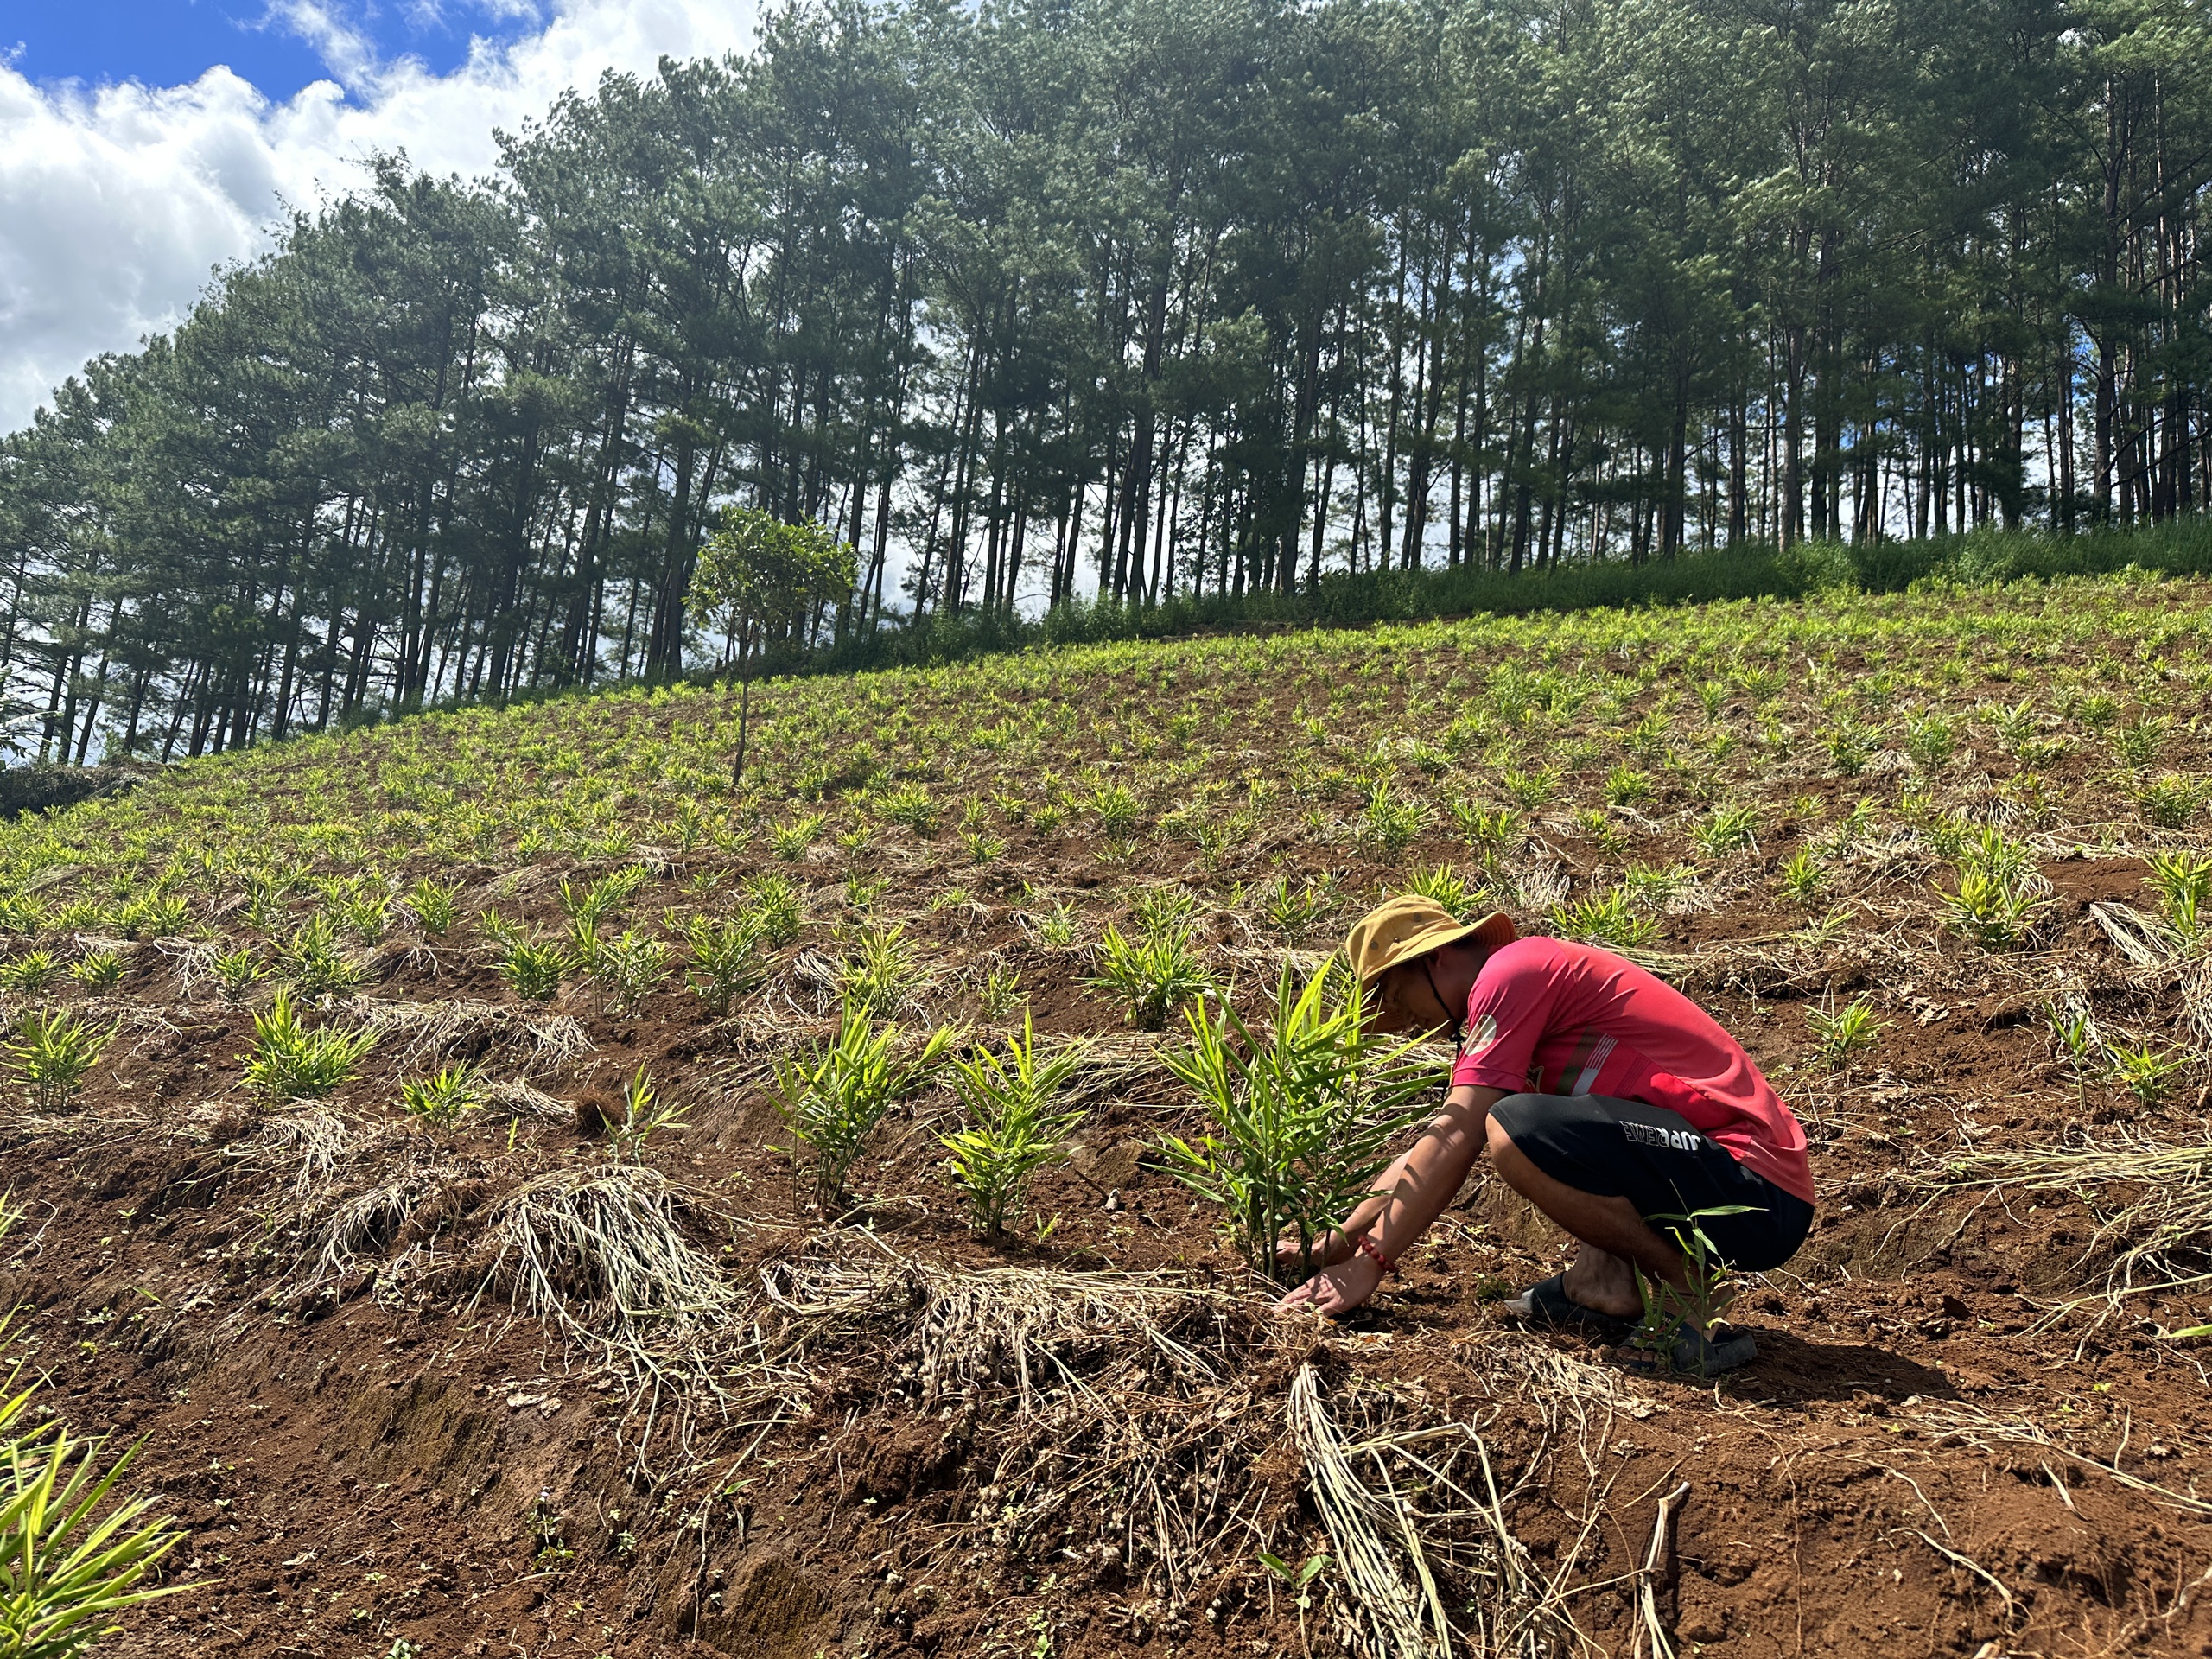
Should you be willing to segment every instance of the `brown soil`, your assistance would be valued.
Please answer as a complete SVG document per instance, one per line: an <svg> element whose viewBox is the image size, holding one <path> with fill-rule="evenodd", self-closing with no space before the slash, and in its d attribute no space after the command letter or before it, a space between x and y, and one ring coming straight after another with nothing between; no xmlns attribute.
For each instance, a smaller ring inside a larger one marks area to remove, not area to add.
<svg viewBox="0 0 2212 1659"><path fill-rule="evenodd" d="M1156 1071L1098 1090L1070 1166L1039 1176L1024 1233L1001 1244L971 1237L938 1179L949 1096L923 1096L889 1122L855 1172L851 1215L818 1216L802 1200L767 1094L770 1058L828 1028L804 954L835 948L842 863L783 864L754 852L675 859L632 906L639 918L681 903L702 871L783 870L808 884L814 921L740 1015L710 1021L674 982L619 1019L576 989L550 1010L574 1015L589 1052L536 1071L533 1084L567 1113L402 1129L386 1046L332 1104L360 1122L388 1126L391 1167L432 1171L436 1198L380 1230L333 1287L288 1297L307 1230L288 1177L260 1160L262 1116L238 1084L252 1020L145 945L112 997L125 1032L67 1119L11 1122L0 1162L26 1217L6 1242L13 1346L45 1381L43 1405L81 1430L145 1442L134 1476L189 1533L166 1567L193 1587L129 1620L118 1655L1162 1655L1339 1651L1353 1611L1333 1574L1301 1621L1285 1590L1255 1564L1262 1548L1294 1564L1332 1546L1278 1426L1243 1459L1198 1456L1173 1500L1234 1512L1194 1577L1172 1581L1108 1489L1077 1499L1049 1529L1006 1543L993 1496L1026 1475L1010 1376L922 1408L916 1330L831 1327L767 1390L719 1377L747 1408L723 1414L640 1387L635 1374L516 1313L488 1265L486 1228L524 1179L598 1166L622 1079L646 1065L690 1121L655 1139L652 1166L698 1198L695 1237L772 1324L754 1291L762 1270L826 1249L827 1221L904 1257L962 1268L1177 1271L1247 1294L1250 1281L1185 1190L1147 1166L1144 1147L1188 1111ZM1634 1376L1573 1437L1546 1427L1527 1390L1503 1382L1497 1354L1525 1345L1494 1305L1564 1260L1563 1239L1482 1171L1374 1306L1337 1328L1290 1323L1272 1335L1222 1336L1224 1422L1279 1426L1300 1366L1310 1364L1332 1399L1395 1421L1478 1423L1530 1560L1572 1566L1574 1616L1608 1652L1634 1649L1639 1590L1683 1652L1857 1656L2212 1653L2212 1499L2199 1500L2212 1424L2202 1345L2162 1334L2203 1320L2202 1294L2139 1296L2107 1309L2092 1294L2097 1219L2070 1198L1943 1190L1945 1161L1963 1149L2119 1125L2150 1139L2202 1134L2200 1083L2153 1107L2088 1088L2053 1059L2043 1001L2062 981L2128 1027L2179 1032L2187 992L2131 971L2088 907L2143 903L2142 862L2094 852L2047 856L2052 905L2029 950L1995 956L1940 932L1923 872L1878 877L1844 868L1831 899L1860 918L1813 966L1792 965L1805 916L1774 897L1780 828L1648 947L1741 1039L1808 1122L1823 1201L1812 1239L1788 1268L1745 1292L1735 1320L1757 1333L1758 1363L1714 1386ZM1040 1033L1120 1039L1118 1011L1083 984L1080 957L1032 943L1015 912L1069 896L1083 906L1086 940L1154 871L1206 884L1189 849L1148 836L1125 862L1112 847L1007 826L1007 851L986 868L968 866L949 831L876 843L896 915L936 971L928 1019L979 1020L981 969L1016 969ZM1465 857L1435 826L1399 860L1269 826L1230 863L1254 882L1325 873L1356 896L1404 867ZM376 955L372 1001L514 1004L479 941L389 944ZM1826 995L1866 993L1885 1023L1880 1040L1832 1071L1811 1052L1804 1011ZM1573 870L1694 857L1681 822L1637 833L1627 852L1573 841L1564 822L1545 833ZM1267 978L1267 940L1225 904L1202 915L1223 977ZM528 867L501 913L550 931L571 860ZM1792 779L1839 816L1866 791L1859 780ZM1579 1363L1613 1362L1577 1338L1536 1342ZM1686 1484L1648 1574L1660 1498ZM491 1038L452 1046L515 1068Z"/></svg>

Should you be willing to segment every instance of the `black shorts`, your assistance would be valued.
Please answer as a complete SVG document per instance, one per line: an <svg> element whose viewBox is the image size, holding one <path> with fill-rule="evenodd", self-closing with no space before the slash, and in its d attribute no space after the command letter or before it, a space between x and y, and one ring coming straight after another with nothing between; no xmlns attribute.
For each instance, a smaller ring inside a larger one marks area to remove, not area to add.
<svg viewBox="0 0 2212 1659"><path fill-rule="evenodd" d="M1592 1096L1560 1096L1523 1093L1507 1096L1491 1107L1491 1116L1518 1149L1542 1172L1572 1188L1599 1197L1625 1197L1661 1231L1686 1224L1659 1219L1728 1206L1745 1206L1745 1212L1706 1217L1698 1223L1726 1265L1742 1272L1761 1272L1780 1266L1797 1250L1809 1230L1814 1206L1740 1165L1728 1153L1671 1110L1637 1102Z"/></svg>

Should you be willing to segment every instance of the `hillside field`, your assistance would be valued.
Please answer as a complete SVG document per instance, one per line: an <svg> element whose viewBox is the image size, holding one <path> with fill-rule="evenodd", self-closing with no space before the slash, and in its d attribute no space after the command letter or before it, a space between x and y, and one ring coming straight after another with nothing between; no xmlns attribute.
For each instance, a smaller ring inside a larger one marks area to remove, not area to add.
<svg viewBox="0 0 2212 1659"><path fill-rule="evenodd" d="M187 1534L157 1574L190 1587L131 1614L102 1652L134 1656L534 1656L1587 1655L2212 1654L2212 861L2206 858L2212 582L2142 575L1036 650L938 668L763 683L736 791L737 688L678 686L419 717L178 766L126 794L0 825L0 1013L15 1033L0 1138L5 1343L72 1428L146 1442L125 1480ZM1808 1127L1822 1203L1805 1250L1734 1302L1760 1359L1713 1383L1639 1374L1575 1337L1523 1330L1497 1306L1564 1260L1562 1240L1483 1169L1375 1302L1340 1327L1278 1314L1211 1205L1166 1172L1162 1141L1205 1127L1181 1072L1192 1007L1264 1019L1282 972L1313 973L1365 904L1405 888L1618 950L1694 995L1739 1037ZM1070 1145L993 1233L971 1225L941 1141L972 1119L957 1061L1005 1052L1029 1023L1041 1058L1079 1042L1061 1097ZM838 1179L779 1107L831 1071L838 1038L891 1103Z"/></svg>

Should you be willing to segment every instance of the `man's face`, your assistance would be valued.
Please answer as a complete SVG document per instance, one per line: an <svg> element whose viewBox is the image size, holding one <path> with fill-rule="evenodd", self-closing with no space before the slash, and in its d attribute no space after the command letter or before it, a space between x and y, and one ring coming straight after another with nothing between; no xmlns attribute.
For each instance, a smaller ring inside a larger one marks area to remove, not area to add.
<svg viewBox="0 0 2212 1659"><path fill-rule="evenodd" d="M1433 987L1428 957L1392 967L1376 981L1376 992L1381 1012L1375 1023L1378 1030L1451 1033L1457 1023Z"/></svg>

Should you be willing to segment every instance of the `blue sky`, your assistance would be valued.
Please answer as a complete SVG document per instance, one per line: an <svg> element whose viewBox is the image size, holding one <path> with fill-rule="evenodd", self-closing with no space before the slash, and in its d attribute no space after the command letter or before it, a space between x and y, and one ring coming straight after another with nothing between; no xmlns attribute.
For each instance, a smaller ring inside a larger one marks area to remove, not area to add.
<svg viewBox="0 0 2212 1659"><path fill-rule="evenodd" d="M448 74L467 60L473 35L504 44L536 31L542 22L529 6L480 3L474 0L317 0L311 4L254 0L0 0L0 52L13 53L13 67L37 86L73 79L92 85L133 80L152 87L195 81L207 68L222 64L274 99L283 100L317 79L349 78L346 51L332 48L333 39L356 43L381 62L412 56L433 74Z"/></svg>
<svg viewBox="0 0 2212 1659"><path fill-rule="evenodd" d="M481 175L498 162L493 130L518 130L569 87L590 88L607 69L651 75L660 57L715 56L751 45L756 0L0 0L0 434L21 426L93 353L131 350L148 334L173 326L222 265L256 257L290 210L309 210L362 184L365 157L398 150L433 174Z"/></svg>

